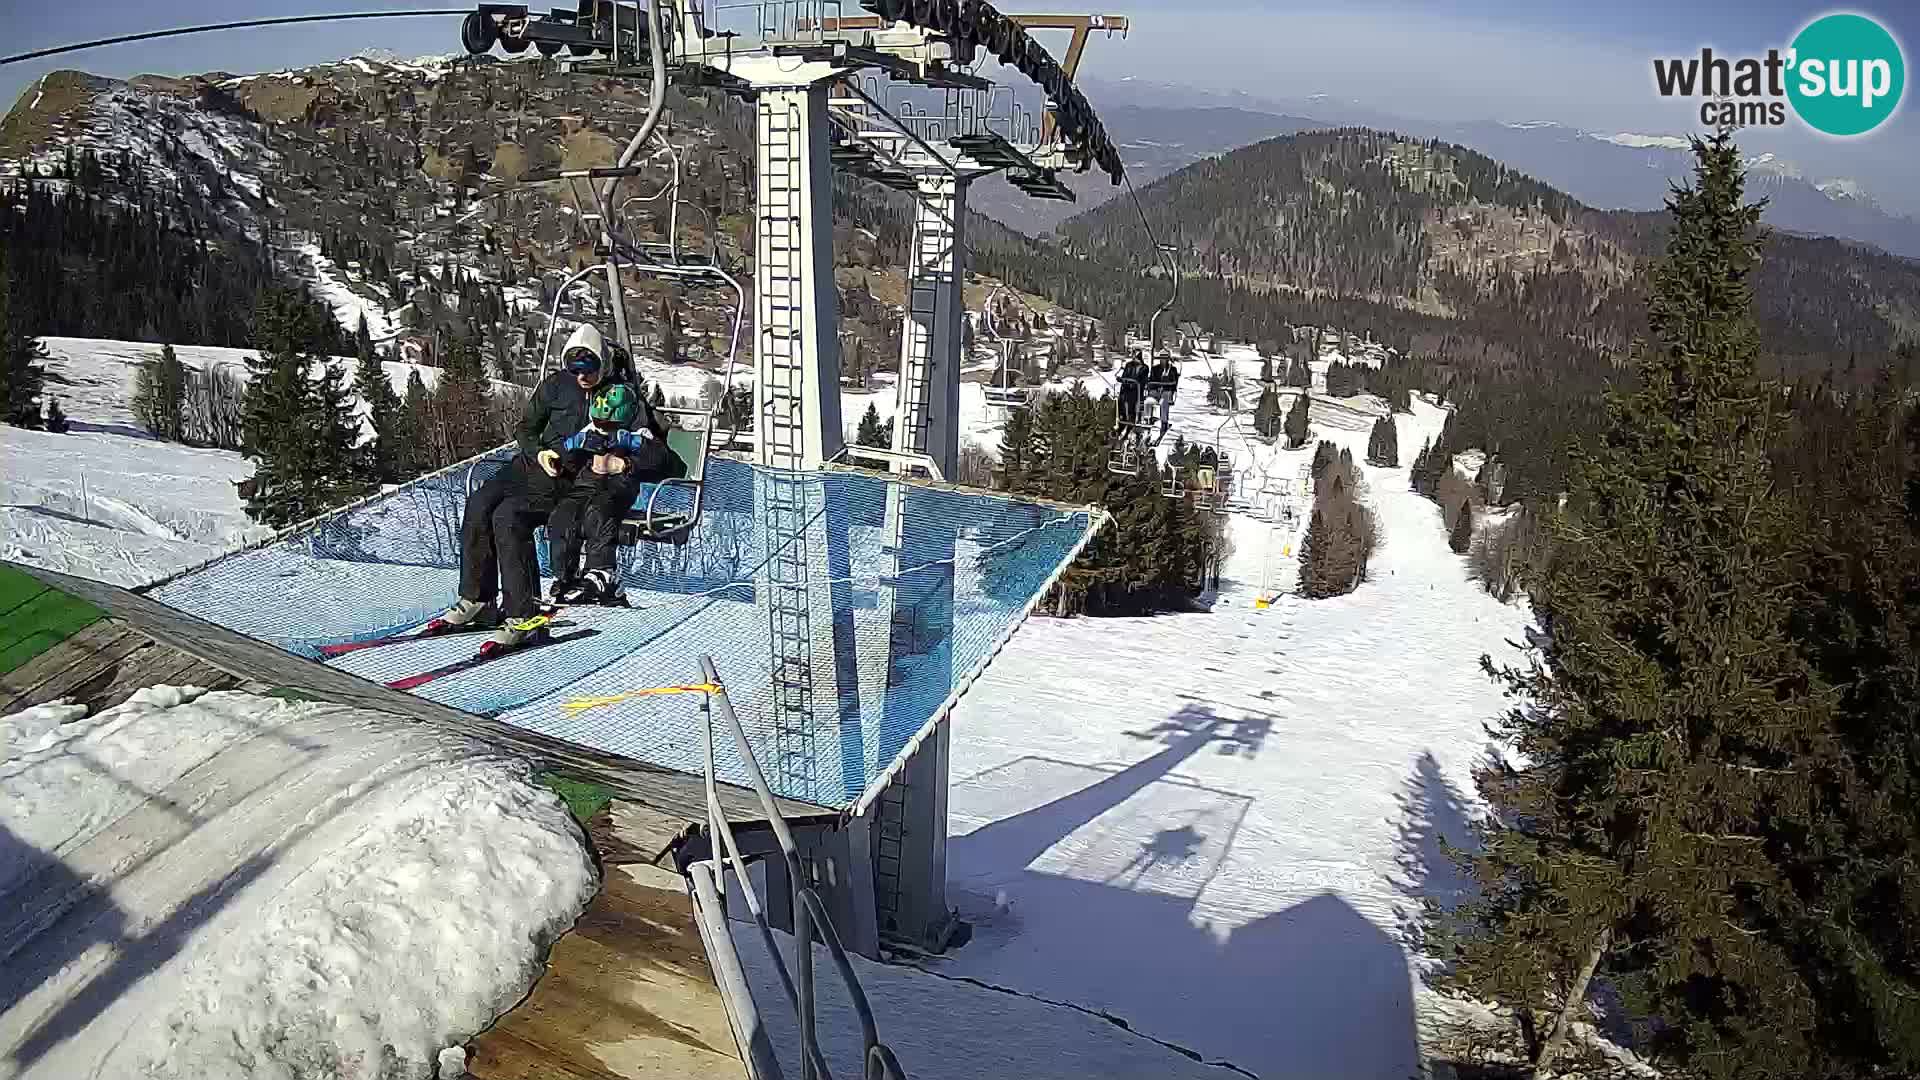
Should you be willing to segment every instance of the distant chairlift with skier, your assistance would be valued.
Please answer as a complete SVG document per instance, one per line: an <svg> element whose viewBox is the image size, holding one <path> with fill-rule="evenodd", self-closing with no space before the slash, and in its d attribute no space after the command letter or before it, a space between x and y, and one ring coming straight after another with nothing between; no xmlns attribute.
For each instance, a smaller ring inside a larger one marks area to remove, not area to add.
<svg viewBox="0 0 1920 1080"><path fill-rule="evenodd" d="M1020 362L1024 354L1021 341L1000 334L995 316L997 302L1002 293L1011 291L1003 285L996 288L983 305L980 322L998 356L995 371L982 392L988 406L1011 410L1030 407L1032 400L1032 389L1018 385L1024 364Z"/></svg>

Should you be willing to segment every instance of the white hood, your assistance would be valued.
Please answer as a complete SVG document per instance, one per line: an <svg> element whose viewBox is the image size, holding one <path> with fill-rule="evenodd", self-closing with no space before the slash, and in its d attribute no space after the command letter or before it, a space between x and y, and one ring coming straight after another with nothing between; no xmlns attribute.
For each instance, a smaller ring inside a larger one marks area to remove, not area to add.
<svg viewBox="0 0 1920 1080"><path fill-rule="evenodd" d="M562 353L563 358L575 348L585 348L605 363L607 358L602 335L596 327L590 324L583 324L576 329L567 341Z"/></svg>

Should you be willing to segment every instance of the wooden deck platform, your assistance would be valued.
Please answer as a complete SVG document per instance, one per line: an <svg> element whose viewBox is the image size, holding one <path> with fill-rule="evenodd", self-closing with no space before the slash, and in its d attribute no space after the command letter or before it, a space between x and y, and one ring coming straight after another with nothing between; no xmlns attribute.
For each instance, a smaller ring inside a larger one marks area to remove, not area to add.
<svg viewBox="0 0 1920 1080"><path fill-rule="evenodd" d="M607 866L603 888L573 928L556 943L545 972L526 999L468 1045L468 1072L479 1080L648 1080L689 1077L744 1080L746 1073L697 928L683 879L670 869L641 865Z"/></svg>

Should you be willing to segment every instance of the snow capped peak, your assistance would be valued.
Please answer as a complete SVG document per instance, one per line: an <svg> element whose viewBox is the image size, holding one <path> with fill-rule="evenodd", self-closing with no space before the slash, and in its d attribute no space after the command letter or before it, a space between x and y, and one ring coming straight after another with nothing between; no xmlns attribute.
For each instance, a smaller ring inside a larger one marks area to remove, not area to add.
<svg viewBox="0 0 1920 1080"><path fill-rule="evenodd" d="M1846 201L1869 202L1872 201L1859 181L1845 178L1835 178L1816 184L1816 189L1833 201Z"/></svg>
<svg viewBox="0 0 1920 1080"><path fill-rule="evenodd" d="M1612 134L1592 134L1594 138L1622 146L1637 148L1655 148L1679 150L1687 150L1690 145L1687 139L1683 137L1667 135L1649 135L1624 132Z"/></svg>
<svg viewBox="0 0 1920 1080"><path fill-rule="evenodd" d="M1784 179L1802 179L1802 173L1798 166L1791 161L1780 157L1771 152L1764 152L1746 158L1744 163L1749 172L1768 177Z"/></svg>
<svg viewBox="0 0 1920 1080"><path fill-rule="evenodd" d="M1534 120L1521 122L1503 122L1502 126L1510 129L1521 130L1529 130L1547 128L1556 128L1562 126L1556 122L1545 120Z"/></svg>

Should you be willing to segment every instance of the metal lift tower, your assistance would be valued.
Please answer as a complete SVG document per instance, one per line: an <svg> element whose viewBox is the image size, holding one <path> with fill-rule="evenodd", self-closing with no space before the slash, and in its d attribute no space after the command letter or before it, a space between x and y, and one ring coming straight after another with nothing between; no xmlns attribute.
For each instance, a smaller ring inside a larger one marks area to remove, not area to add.
<svg viewBox="0 0 1920 1080"><path fill-rule="evenodd" d="M819 701L837 702L840 742L861 738L846 513L831 513L817 471L852 457L945 481L957 467L967 185L995 171L1035 198L1073 200L1059 171L1099 169L1117 184L1124 174L1119 154L1071 77L1092 31L1127 32L1124 16L1005 15L983 0L862 0L870 15L846 16L840 0L764 0L736 4L657 0L648 8L605 0L579 0L578 7L535 17L524 4L480 4L468 45L600 55L580 66L616 77L646 77L660 52L682 83L716 86L752 102L755 115L754 454L771 475L754 496L769 546L755 586L769 591L777 770L785 790L804 792L818 780ZM831 170L836 167L911 195L916 204L893 445L883 452L846 445L842 416L837 286L833 274ZM945 898L947 727L943 714L925 737L882 743L880 760L895 762L854 806L853 845L868 848L853 876L873 879L869 895L853 898L850 921L836 918L858 950L872 953L879 938L927 951L945 948L955 924ZM896 577L889 596L889 691L910 677L918 697L937 679L950 691L954 535L935 535L901 489L887 506L886 529ZM1017 70L1039 88L1037 109L977 73L988 56ZM1065 29L1074 34L1063 66L1032 38L1028 29ZM824 586L832 600L824 612L809 594ZM833 664L815 663L830 635ZM902 576L907 563L940 567Z"/></svg>

